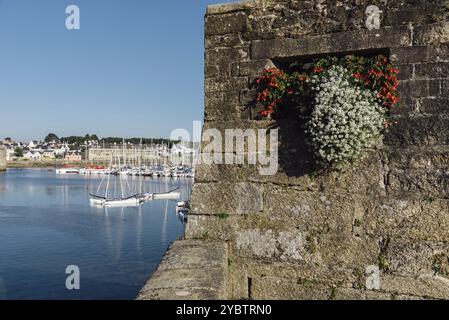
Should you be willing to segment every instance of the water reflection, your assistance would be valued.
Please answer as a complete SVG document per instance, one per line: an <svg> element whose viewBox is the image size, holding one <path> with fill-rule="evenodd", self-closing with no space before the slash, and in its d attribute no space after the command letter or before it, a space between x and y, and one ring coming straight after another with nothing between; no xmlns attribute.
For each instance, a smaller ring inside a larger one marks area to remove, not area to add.
<svg viewBox="0 0 449 320"><path fill-rule="evenodd" d="M149 202L134 208L92 208L89 203L89 195L98 185L101 178L73 176L58 176L46 170L12 170L0 176L0 299L133 299L150 274L157 266L170 243L183 235L184 226L175 213L176 201L164 200ZM183 199L187 199L191 189L191 180L178 180L162 178L154 180L150 178L142 181L147 192L161 192L179 186ZM81 272L81 291L69 291L65 289L65 267L70 264L79 265Z"/></svg>

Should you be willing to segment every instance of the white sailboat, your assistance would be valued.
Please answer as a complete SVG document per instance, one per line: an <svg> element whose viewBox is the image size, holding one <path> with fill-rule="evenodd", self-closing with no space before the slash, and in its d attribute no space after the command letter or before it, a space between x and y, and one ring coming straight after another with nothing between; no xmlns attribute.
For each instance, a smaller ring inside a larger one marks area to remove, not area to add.
<svg viewBox="0 0 449 320"><path fill-rule="evenodd" d="M175 200L179 199L180 195L180 192L176 191L180 188L178 187L170 191L162 193L157 193L153 194L153 199L171 199Z"/></svg>
<svg viewBox="0 0 449 320"><path fill-rule="evenodd" d="M137 193L131 194L132 188L129 183L127 179L127 175L120 174L114 177L114 188L116 192L111 195L110 188L110 184L111 174L108 174L105 189L104 195L99 195L102 186L104 181L104 176L97 189L97 194L90 194L90 202L92 206L115 207L120 207L137 206L141 203L141 199ZM117 157L118 161L118 170L120 171L121 168L120 163L120 157ZM111 157L110 168L113 169L113 157ZM119 184L120 192L117 192L117 184ZM124 181L127 185L129 190L125 190L125 186ZM127 191L128 195L124 192Z"/></svg>

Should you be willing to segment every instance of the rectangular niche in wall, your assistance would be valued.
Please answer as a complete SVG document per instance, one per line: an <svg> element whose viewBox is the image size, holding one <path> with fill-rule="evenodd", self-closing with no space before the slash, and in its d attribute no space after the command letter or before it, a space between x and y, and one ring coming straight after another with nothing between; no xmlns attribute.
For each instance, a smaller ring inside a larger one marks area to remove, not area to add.
<svg viewBox="0 0 449 320"><path fill-rule="evenodd" d="M321 59L328 58L335 58L341 60L348 56L362 57L368 59L374 58L381 55L389 60L390 56L390 50L386 47L385 49L381 49L357 51L333 53L325 53L321 54L300 56L284 58L278 58L272 59L273 64L279 69L287 73L291 74L295 72L304 73L310 72L313 66L313 63ZM300 103L296 100L285 102L288 106L281 109L277 114L277 119L286 119L295 120L301 118L299 110L293 106L288 105ZM301 99L301 103L306 104L313 102L306 99Z"/></svg>

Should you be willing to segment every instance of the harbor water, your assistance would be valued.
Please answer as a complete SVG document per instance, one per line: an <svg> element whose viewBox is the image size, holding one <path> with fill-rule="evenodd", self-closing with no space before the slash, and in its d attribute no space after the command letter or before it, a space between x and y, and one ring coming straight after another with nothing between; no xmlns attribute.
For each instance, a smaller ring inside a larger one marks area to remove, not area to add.
<svg viewBox="0 0 449 320"><path fill-rule="evenodd" d="M137 207L121 208L101 208L92 207L89 202L89 193L95 193L102 177L90 177L75 175L56 175L54 171L43 169L27 169L23 170L10 170L0 174L0 299L134 299L151 274L156 268L170 244L184 234L184 222L176 215L176 200L152 200ZM192 179L156 178L145 178L143 185L147 192L164 192L180 186L181 200L187 200L192 186ZM80 273L80 290L69 290L66 286L66 268L71 265L78 266Z"/></svg>

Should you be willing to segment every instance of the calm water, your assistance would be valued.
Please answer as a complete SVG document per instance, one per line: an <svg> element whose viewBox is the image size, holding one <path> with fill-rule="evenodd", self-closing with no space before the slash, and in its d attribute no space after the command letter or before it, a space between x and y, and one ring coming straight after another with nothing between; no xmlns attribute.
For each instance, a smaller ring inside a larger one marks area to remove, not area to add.
<svg viewBox="0 0 449 320"><path fill-rule="evenodd" d="M146 203L136 208L92 208L89 203L89 193L96 190L101 178L85 178L78 176L57 176L54 172L46 170L10 170L5 173L0 173L0 299L133 299L160 262L168 246L183 234L184 226L175 213L176 201L158 200ZM145 182L146 191L163 192L177 186L181 186L182 198L186 198L191 190L191 179L154 179L148 178ZM68 265L76 265L80 268L81 290L68 291L65 286L66 277L65 270Z"/></svg>

